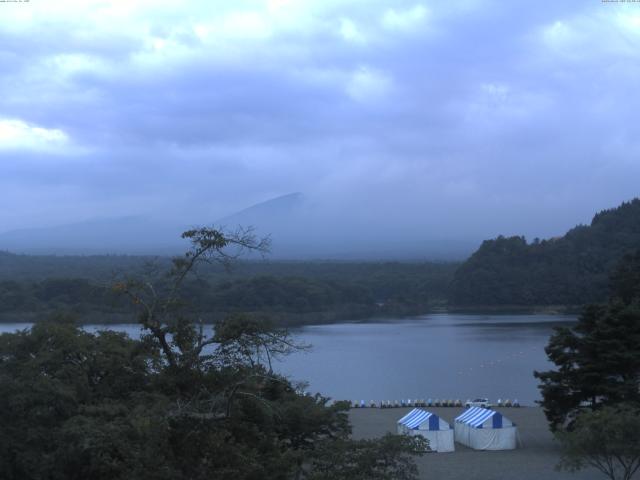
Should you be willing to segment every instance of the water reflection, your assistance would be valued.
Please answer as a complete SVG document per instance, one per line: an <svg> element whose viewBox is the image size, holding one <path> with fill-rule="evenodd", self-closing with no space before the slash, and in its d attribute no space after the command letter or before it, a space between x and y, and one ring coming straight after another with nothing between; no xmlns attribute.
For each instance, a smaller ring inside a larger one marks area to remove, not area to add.
<svg viewBox="0 0 640 480"><path fill-rule="evenodd" d="M437 314L406 320L383 322L315 326L298 329L295 333L304 341L314 345L313 352L303 355L295 355L282 362L281 370L294 378L310 380L312 391L319 391L337 398L372 400L392 400L404 398L461 398L487 396L491 398L518 398L521 402L531 404L540 397L532 371L549 369L544 349L554 328L575 323L575 317L546 315L471 315Z"/></svg>
<svg viewBox="0 0 640 480"><path fill-rule="evenodd" d="M462 399L480 396L494 400L498 398L518 398L522 403L531 404L539 398L536 382L532 374L533 370L544 370L550 367L543 350L554 327L570 325L576 317L545 315L475 315L437 314L408 319L392 319L370 323L349 323L303 327L292 330L299 340L314 347L309 351L295 354L282 360L276 368L295 380L309 381L311 391L318 391L337 399L366 400L399 400L403 398L431 398ZM137 324L89 325L84 328L90 331L109 329L125 332L134 338L139 337L141 330ZM29 324L0 324L0 332L29 328Z"/></svg>

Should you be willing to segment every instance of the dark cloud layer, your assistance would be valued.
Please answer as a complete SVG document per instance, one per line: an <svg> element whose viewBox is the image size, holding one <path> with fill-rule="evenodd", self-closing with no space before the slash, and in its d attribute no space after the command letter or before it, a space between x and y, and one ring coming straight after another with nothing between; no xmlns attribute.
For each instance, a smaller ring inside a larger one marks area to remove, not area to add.
<svg viewBox="0 0 640 480"><path fill-rule="evenodd" d="M273 196L300 190L316 205L318 222L359 239L354 230L388 229L413 238L478 239L499 234L557 235L576 223L588 221L593 212L637 195L640 176L640 138L638 80L640 72L640 5L592 2L402 1L274 1L266 2L193 2L188 9L170 2L117 2L112 5L61 3L0 4L0 203L12 206L0 215L0 230L69 222L98 216L157 215L207 222Z"/></svg>

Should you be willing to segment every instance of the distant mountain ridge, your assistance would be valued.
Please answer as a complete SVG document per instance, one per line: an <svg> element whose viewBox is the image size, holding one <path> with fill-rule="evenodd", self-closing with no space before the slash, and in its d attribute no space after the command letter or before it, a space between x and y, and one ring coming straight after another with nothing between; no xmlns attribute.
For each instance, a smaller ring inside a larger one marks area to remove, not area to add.
<svg viewBox="0 0 640 480"><path fill-rule="evenodd" d="M233 214L220 219L217 223L230 226L236 223L243 225L253 225L257 223L264 223L267 218L273 222L275 216L282 220L289 220L289 216L296 213L294 212L300 208L304 200L303 193L296 192L269 199L241 210Z"/></svg>
<svg viewBox="0 0 640 480"><path fill-rule="evenodd" d="M570 230L562 237L528 243L523 236L503 237L484 241L480 247L457 271L451 286L451 299L453 304L460 306L539 305L578 305L605 300L608 294L609 274L624 255L640 248L640 199L636 198L615 208L604 210L595 215L589 226L580 225Z"/></svg>
<svg viewBox="0 0 640 480"><path fill-rule="evenodd" d="M378 222L364 225L355 217L345 218L340 210L328 210L322 199L308 198L305 194L297 192L273 198L239 211L220 220L216 223L231 229L237 226L253 226L257 235L269 235L272 240L272 249L268 257L274 259L365 261L385 259L417 261L426 260L437 260L458 261L470 254L477 242L469 239L442 238L413 232L400 234L386 227L387 220L381 216ZM348 210L350 205L346 204L343 209Z"/></svg>
<svg viewBox="0 0 640 480"><path fill-rule="evenodd" d="M0 249L21 254L51 255L93 255L116 254L151 255L174 255L182 253L188 246L180 237L181 233L194 226L185 222L155 220L146 216L131 216L96 218L66 224L43 227L24 228L0 233ZM207 225L224 226L231 230L239 226L254 228L258 236L266 235L275 230L282 241L286 243L285 237L295 232L300 219L304 217L301 207L305 197L300 193L291 193L258 203L215 221L204 219L194 225Z"/></svg>
<svg viewBox="0 0 640 480"><path fill-rule="evenodd" d="M390 217L382 215L374 221L365 221L350 209L348 200L336 205L335 200L325 197L308 198L305 194L296 192L268 199L221 218L190 218L192 223L180 220L155 219L145 216L127 216L112 218L96 218L65 225L31 228L0 233L0 249L22 254L37 255L174 255L183 253L189 245L179 237L182 232L194 226L206 225L235 230L238 226L253 227L256 236L271 236L272 248L268 258L276 260L330 260L353 261L388 260L415 261L434 260L459 261L469 255L477 243L477 238L451 238L445 233L421 227L418 221L401 227L390 225Z"/></svg>
<svg viewBox="0 0 640 480"><path fill-rule="evenodd" d="M118 254L172 254L184 250L184 243L180 238L180 233L188 227L157 221L144 216L125 216L112 218L95 218L72 223L47 227L39 227L14 230L0 234L0 249L7 250L16 253L69 255Z"/></svg>

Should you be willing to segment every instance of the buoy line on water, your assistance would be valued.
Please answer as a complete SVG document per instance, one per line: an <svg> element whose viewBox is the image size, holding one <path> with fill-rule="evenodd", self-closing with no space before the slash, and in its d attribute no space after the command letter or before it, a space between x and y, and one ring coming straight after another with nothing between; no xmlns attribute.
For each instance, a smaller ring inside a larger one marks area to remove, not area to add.
<svg viewBox="0 0 640 480"><path fill-rule="evenodd" d="M511 359L525 356L533 350L537 350L539 347L533 345L530 349L526 349L515 352L510 353L503 357L481 363L477 368L487 368L494 367L505 362ZM468 375L474 373L474 367L470 367L467 369L458 371L456 375Z"/></svg>
<svg viewBox="0 0 640 480"><path fill-rule="evenodd" d="M406 400L388 400L376 401L372 400L367 403L363 400L357 401L348 401L351 408L392 408L415 407L464 407L466 404L459 400L443 399L426 399ZM537 350L539 346L531 346L531 348L512 352L502 357L481 363L477 368L488 368L495 367L514 358L525 356L533 350ZM521 405L517 399L511 400L507 399L503 401L499 399L494 406L501 407L512 407L519 408ZM474 370L472 366L465 371L461 370L456 373L459 375L472 374ZM468 399L466 403L471 402Z"/></svg>

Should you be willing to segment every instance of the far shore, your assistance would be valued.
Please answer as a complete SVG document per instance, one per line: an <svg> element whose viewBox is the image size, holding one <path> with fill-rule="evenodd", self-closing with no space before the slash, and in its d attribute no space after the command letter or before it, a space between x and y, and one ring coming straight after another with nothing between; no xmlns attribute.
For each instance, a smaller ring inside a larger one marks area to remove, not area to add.
<svg viewBox="0 0 640 480"><path fill-rule="evenodd" d="M288 312L244 312L249 314L262 315L267 315L277 324L284 327L298 327L344 323L376 323L415 318L432 314L494 315L578 315L582 310L582 306L526 306L511 305L507 306L440 307L419 313L415 312L403 314L384 313L380 312L372 315L354 316L345 316L331 312L313 312L305 314L296 314ZM83 325L101 324L103 325L136 323L136 316L130 312L109 312L88 310L79 312L73 311L61 311L76 317L79 323ZM46 320L59 312L53 311L0 312L0 324L15 323L37 323ZM201 313L205 324L213 324L228 314L223 312Z"/></svg>
<svg viewBox="0 0 640 480"><path fill-rule="evenodd" d="M534 314L557 315L579 315L585 306L579 305L476 305L474 306L449 306L441 311L430 313L448 313L471 314Z"/></svg>

